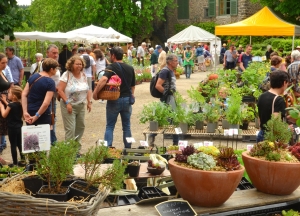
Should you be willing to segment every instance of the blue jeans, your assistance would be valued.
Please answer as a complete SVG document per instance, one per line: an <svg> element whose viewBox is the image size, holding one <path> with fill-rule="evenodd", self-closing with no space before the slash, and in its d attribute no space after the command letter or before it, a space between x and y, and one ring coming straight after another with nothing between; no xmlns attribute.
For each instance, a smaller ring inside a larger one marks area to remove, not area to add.
<svg viewBox="0 0 300 216"><path fill-rule="evenodd" d="M123 97L116 100L109 100L107 101L106 110L106 129L104 137L104 140L107 141L107 145L111 148L113 141L113 133L118 116L120 113L121 117L123 134L123 141L125 148L131 148L131 143L126 142L126 137L131 137L132 135L131 136L130 120L132 111L132 107L129 103L129 97Z"/></svg>
<svg viewBox="0 0 300 216"><path fill-rule="evenodd" d="M264 131L262 130L260 130L257 136L256 141L258 143L263 141L264 139Z"/></svg>
<svg viewBox="0 0 300 216"><path fill-rule="evenodd" d="M177 56L179 65L182 66L183 63L182 58L181 56Z"/></svg>
<svg viewBox="0 0 300 216"><path fill-rule="evenodd" d="M186 70L186 78L190 78L191 72L191 65L187 65L185 66Z"/></svg>
<svg viewBox="0 0 300 216"><path fill-rule="evenodd" d="M0 144L0 148L5 148L6 146L6 142L5 135L2 135L1 138Z"/></svg>

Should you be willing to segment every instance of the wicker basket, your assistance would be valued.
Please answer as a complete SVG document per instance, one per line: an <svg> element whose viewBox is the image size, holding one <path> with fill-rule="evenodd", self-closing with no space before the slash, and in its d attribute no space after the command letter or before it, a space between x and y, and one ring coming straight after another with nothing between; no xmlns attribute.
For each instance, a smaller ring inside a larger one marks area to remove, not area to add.
<svg viewBox="0 0 300 216"><path fill-rule="evenodd" d="M82 216L87 216L97 215L101 204L107 196L109 192L109 189L104 189L103 191L99 191L95 197L91 198L89 202L76 203L68 202L59 202L51 199L39 198L35 198L29 195L18 195L6 192L0 192L0 202L1 206L0 211L0 215L11 216L20 216L18 215L27 216L55 215ZM18 175L17 178L20 180L28 175ZM0 185L4 184L2 182ZM9 180L4 182L8 182Z"/></svg>
<svg viewBox="0 0 300 216"><path fill-rule="evenodd" d="M120 94L120 85L107 83L106 84L99 92L97 96L99 98L97 99L110 100L117 100L119 98Z"/></svg>

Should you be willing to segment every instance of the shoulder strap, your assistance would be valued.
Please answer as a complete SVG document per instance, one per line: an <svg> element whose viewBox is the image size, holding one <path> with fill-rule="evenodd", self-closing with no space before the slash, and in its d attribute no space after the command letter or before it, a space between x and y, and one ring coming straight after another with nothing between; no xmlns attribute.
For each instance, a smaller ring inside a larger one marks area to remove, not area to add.
<svg viewBox="0 0 300 216"><path fill-rule="evenodd" d="M272 107L272 115L274 112L274 105L276 100L279 95L276 95L273 100Z"/></svg>
<svg viewBox="0 0 300 216"><path fill-rule="evenodd" d="M40 75L40 77L36 78L30 86L29 89L30 90L35 82L42 78L43 76Z"/></svg>
<svg viewBox="0 0 300 216"><path fill-rule="evenodd" d="M122 72L122 75L124 79L125 83L127 87L130 91L131 93L131 88L129 86L125 77L123 69L119 63L120 62L116 62L120 68Z"/></svg>

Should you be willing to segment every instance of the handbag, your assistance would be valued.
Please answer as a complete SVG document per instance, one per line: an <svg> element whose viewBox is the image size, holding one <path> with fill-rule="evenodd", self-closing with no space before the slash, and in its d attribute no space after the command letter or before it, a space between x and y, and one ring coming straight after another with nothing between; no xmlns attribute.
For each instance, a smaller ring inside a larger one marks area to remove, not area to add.
<svg viewBox="0 0 300 216"><path fill-rule="evenodd" d="M69 76L69 71L67 71L67 79L66 86L68 84L69 78L70 74ZM57 97L56 97L59 102L61 100L61 96L58 94L57 93ZM57 91L57 90L56 89L56 91Z"/></svg>
<svg viewBox="0 0 300 216"><path fill-rule="evenodd" d="M130 91L129 104L132 105L135 103L135 97L133 96L131 88L129 87L126 79L124 75L124 72L120 64L117 62L117 63L119 66L122 72L122 73L125 83L129 90Z"/></svg>

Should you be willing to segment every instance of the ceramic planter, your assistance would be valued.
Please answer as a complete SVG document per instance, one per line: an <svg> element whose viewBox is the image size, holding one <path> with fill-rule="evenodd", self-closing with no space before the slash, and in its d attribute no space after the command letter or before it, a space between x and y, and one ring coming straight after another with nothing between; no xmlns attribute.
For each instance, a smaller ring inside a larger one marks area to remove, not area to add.
<svg viewBox="0 0 300 216"><path fill-rule="evenodd" d="M168 163L171 175L177 190L183 199L188 201L192 205L200 206L205 207L216 207L221 205L226 202L233 193L237 187L242 177L245 170L243 166L238 170L228 172L208 171L198 170L194 169L190 169L176 164L175 159L171 159Z"/></svg>
<svg viewBox="0 0 300 216"><path fill-rule="evenodd" d="M208 121L207 126L207 133L215 133L215 131L218 127L218 123L209 123Z"/></svg>
<svg viewBox="0 0 300 216"><path fill-rule="evenodd" d="M245 168L254 186L260 191L264 193L278 195L289 195L299 187L300 183L300 163L278 162L274 162L263 160L258 158L252 157L246 152L242 152L242 158L244 162Z"/></svg>
<svg viewBox="0 0 300 216"><path fill-rule="evenodd" d="M223 119L222 122L222 128L225 129L229 129L229 122L225 119Z"/></svg>
<svg viewBox="0 0 300 216"><path fill-rule="evenodd" d="M203 130L204 122L202 121L196 121L195 125L195 129L199 130Z"/></svg>
<svg viewBox="0 0 300 216"><path fill-rule="evenodd" d="M181 128L183 134L186 134L188 131L188 124L186 123L179 123L179 127Z"/></svg>
<svg viewBox="0 0 300 216"><path fill-rule="evenodd" d="M152 131L157 131L158 129L158 122L156 121L150 121L150 123L149 130Z"/></svg>

